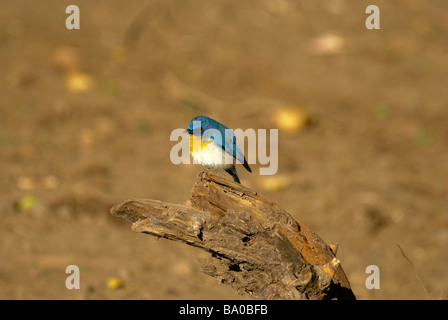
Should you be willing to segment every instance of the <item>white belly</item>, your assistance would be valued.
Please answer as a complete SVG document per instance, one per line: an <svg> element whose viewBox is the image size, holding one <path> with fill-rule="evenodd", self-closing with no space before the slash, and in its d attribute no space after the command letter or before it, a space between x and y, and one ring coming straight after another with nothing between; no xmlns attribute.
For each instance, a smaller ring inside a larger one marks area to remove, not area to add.
<svg viewBox="0 0 448 320"><path fill-rule="evenodd" d="M213 143L209 143L201 148L192 148L191 153L194 163L198 163L209 168L218 169L231 169L234 165L234 158L229 154L224 151L224 150Z"/></svg>

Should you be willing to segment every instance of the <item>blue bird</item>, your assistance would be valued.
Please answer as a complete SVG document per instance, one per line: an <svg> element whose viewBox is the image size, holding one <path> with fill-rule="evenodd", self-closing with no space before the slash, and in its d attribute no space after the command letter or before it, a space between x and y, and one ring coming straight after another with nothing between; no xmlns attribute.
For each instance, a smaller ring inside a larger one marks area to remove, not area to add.
<svg viewBox="0 0 448 320"><path fill-rule="evenodd" d="M215 169L223 169L233 177L234 181L240 183L239 177L235 168L236 159L250 172L252 172L243 154L236 144L236 138L232 131L222 124L206 116L197 116L189 123L187 131L190 135L190 153L195 162L207 167Z"/></svg>

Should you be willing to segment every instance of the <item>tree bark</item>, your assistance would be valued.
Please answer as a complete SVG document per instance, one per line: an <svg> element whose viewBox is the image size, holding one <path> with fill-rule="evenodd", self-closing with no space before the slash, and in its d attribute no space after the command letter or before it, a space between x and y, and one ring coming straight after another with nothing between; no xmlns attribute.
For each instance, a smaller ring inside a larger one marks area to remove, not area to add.
<svg viewBox="0 0 448 320"><path fill-rule="evenodd" d="M296 220L278 205L257 192L207 170L200 173L192 189L192 197L183 204L174 204L153 200L131 199L116 205L110 210L113 215L122 217L132 223L132 230L180 242L203 249L211 253L212 259L201 259L202 271L230 285L241 294L246 294L257 299L285 299L308 300L333 299L355 299L348 280L336 255L335 248L326 244L320 237L304 225Z"/></svg>

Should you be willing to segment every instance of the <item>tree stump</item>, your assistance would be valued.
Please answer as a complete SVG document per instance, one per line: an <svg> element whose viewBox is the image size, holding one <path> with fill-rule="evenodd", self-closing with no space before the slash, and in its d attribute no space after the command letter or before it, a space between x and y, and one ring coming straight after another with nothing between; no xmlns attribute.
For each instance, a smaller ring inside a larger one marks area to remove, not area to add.
<svg viewBox="0 0 448 320"><path fill-rule="evenodd" d="M326 244L320 237L304 225L296 220L278 205L257 192L205 169L200 174L192 189L192 198L181 204L174 204L153 200L130 199L111 208L112 214L123 218L132 223L132 230L180 242L203 249L211 253L212 259L201 259L203 272L219 279L242 294L246 294L256 299L283 299L306 300L335 299L356 299L336 254L335 248Z"/></svg>

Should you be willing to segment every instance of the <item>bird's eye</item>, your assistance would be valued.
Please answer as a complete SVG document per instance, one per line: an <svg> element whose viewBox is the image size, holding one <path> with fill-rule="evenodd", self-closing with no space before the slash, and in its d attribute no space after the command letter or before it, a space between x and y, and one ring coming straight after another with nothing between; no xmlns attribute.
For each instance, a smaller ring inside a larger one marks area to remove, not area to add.
<svg viewBox="0 0 448 320"><path fill-rule="evenodd" d="M214 136L211 136L211 139L214 140Z"/></svg>

